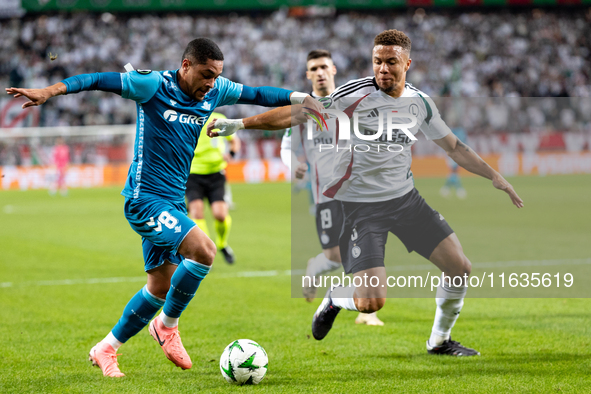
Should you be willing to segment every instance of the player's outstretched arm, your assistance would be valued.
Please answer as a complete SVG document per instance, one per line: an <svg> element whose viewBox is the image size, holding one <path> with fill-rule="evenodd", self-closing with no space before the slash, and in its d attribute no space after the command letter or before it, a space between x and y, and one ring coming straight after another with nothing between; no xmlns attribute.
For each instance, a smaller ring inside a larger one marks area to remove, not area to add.
<svg viewBox="0 0 591 394"><path fill-rule="evenodd" d="M33 89L13 88L13 87L5 89L6 93L10 95L14 95L14 98L25 97L29 99L29 101L25 102L22 106L23 109L33 106L38 106L43 104L49 99L53 97L67 93L66 85L62 82L58 82L58 83L47 87L42 89Z"/></svg>
<svg viewBox="0 0 591 394"><path fill-rule="evenodd" d="M440 139L434 140L435 143L445 150L449 157L453 159L460 166L473 173L492 180L494 187L507 193L516 207L521 208L524 206L522 199L517 194L510 183L500 174L491 167L475 152L469 147L458 139L454 134L451 133Z"/></svg>
<svg viewBox="0 0 591 394"><path fill-rule="evenodd" d="M42 89L5 88L7 94L13 94L15 98L24 96L30 100L22 105L23 109L28 107L42 105L49 99L56 96L65 94L76 93L87 90L99 90L122 94L122 89L121 74L112 72L105 73L83 74L67 78L60 82Z"/></svg>
<svg viewBox="0 0 591 394"><path fill-rule="evenodd" d="M309 107L319 112L323 109L322 105L316 100L310 96L306 96L301 104L291 105L273 109L263 113L242 119L216 119L208 124L207 133L209 137L225 136L230 135L241 129L280 130L304 123L307 119L306 111Z"/></svg>

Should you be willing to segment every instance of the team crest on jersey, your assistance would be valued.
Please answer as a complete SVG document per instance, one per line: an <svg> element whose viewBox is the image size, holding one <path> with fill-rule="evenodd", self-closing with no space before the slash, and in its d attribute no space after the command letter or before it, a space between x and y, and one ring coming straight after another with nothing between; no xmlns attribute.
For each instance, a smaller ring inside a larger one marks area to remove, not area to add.
<svg viewBox="0 0 591 394"><path fill-rule="evenodd" d="M321 242L324 244L328 244L330 240L330 238L327 234L323 233L320 238L321 238Z"/></svg>
<svg viewBox="0 0 591 394"><path fill-rule="evenodd" d="M137 72L141 74L149 74L153 71L151 70L139 70L138 68Z"/></svg>
<svg viewBox="0 0 591 394"><path fill-rule="evenodd" d="M361 250L359 246L354 246L352 249L352 256L355 258L359 257L361 253Z"/></svg>
<svg viewBox="0 0 591 394"><path fill-rule="evenodd" d="M413 103L409 107L409 111L412 115L417 116L418 116L419 112L419 108L418 105Z"/></svg>
<svg viewBox="0 0 591 394"><path fill-rule="evenodd" d="M208 102L204 102L203 105L203 109L207 110L211 110L211 104Z"/></svg>
<svg viewBox="0 0 591 394"><path fill-rule="evenodd" d="M318 101L322 104L325 109L327 109L331 106L333 102L332 98L328 97L321 97L323 98L318 98Z"/></svg>

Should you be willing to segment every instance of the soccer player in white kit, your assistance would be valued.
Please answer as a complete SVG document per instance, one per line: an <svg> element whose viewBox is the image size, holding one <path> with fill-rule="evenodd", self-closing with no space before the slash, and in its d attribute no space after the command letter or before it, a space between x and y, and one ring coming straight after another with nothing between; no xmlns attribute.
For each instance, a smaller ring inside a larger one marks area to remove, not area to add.
<svg viewBox="0 0 591 394"><path fill-rule="evenodd" d="M315 127L312 140L305 137L305 125L301 124L287 130L282 139L281 156L284 163L291 168L292 163L297 166L294 177L302 179L310 164L311 181L313 198L316 205L316 223L318 236L323 250L320 254L309 259L305 276L310 279L303 288L303 294L307 301L312 302L316 295L317 289L312 278L337 270L342 266L339 245L339 239L343 222L343 216L341 202L328 197L322 193L326 184L332 179L332 156L318 151L319 144L334 144L334 136ZM331 53L326 50L317 49L310 52L307 57L306 76L312 83L313 90L309 94L315 98L328 97L335 89L335 77L337 70L333 62ZM374 313L360 313L354 322L358 324L376 325L380 326L384 324ZM292 143L294 147L302 146L307 164L298 161L292 150Z"/></svg>
<svg viewBox="0 0 591 394"><path fill-rule="evenodd" d="M491 180L495 188L505 191L519 209L524 204L508 182L454 135L441 118L432 100L425 94L406 82L406 74L411 64L410 53L411 41L403 32L389 29L376 36L372 53L374 76L351 81L340 87L330 95L330 108L345 112L349 118L357 117L360 137L351 131L349 140L343 140L343 130L336 132L340 150L333 149L333 176L323 195L343 202L344 226L340 239L340 249L345 271L356 276L378 277L380 285L387 283L384 262L385 242L390 231L405 244L409 252L415 251L432 262L449 278L462 277L462 287L444 279L436 292L436 313L431 335L426 344L428 353L456 356L472 356L480 353L451 340L451 331L461 311L467 288L463 277L471 273L471 263L464 254L458 238L440 213L430 208L415 188L411 169L411 145L416 141L409 137L421 131L443 149L458 164L471 172ZM312 331L315 338L320 341L328 334L340 309L372 313L382 308L386 300L387 286L351 287L337 287L329 291L313 317ZM398 113L401 117L395 122L401 129L393 129L390 140L383 128L387 113ZM385 132L378 138L379 130Z"/></svg>
<svg viewBox="0 0 591 394"><path fill-rule="evenodd" d="M454 135L441 118L432 100L425 94L406 82L406 73L410 67L411 40L403 33L396 30L386 30L376 36L372 52L373 76L351 81L335 90L323 107L344 112L343 116L357 120L360 137L354 132L347 141L345 130L340 130L340 122L335 122L334 162L330 165L334 175L324 191L323 195L343 202L344 224L339 241L342 263L346 273L359 277L377 277L380 285L387 283L384 261L385 242L390 231L405 244L409 252L415 251L435 264L449 280L442 280L436 294L436 312L431 335L426 343L428 353L455 356L473 356L481 354L451 339L451 331L462 308L467 288L464 276L471 274L471 263L464 254L458 238L440 213L430 208L415 188L411 170L411 147L419 130L443 149L459 165L469 171L492 181L494 187L507 193L515 207L522 208L524 203L508 182ZM329 290L313 317L312 330L315 339L321 340L327 335L341 309L370 313L382 308L386 300L387 286L373 286L360 287L339 287ZM271 121L263 122L266 129L276 128L292 115L284 107L272 111ZM224 135L236 131L220 120L208 127L209 136ZM378 136L388 113L398 118L397 124L400 128ZM461 286L454 285L454 279L460 277ZM240 120L230 120L228 124L240 124ZM211 133L212 128L220 129L221 133ZM325 144L326 151L330 152L330 144ZM320 117L310 109L320 123Z"/></svg>

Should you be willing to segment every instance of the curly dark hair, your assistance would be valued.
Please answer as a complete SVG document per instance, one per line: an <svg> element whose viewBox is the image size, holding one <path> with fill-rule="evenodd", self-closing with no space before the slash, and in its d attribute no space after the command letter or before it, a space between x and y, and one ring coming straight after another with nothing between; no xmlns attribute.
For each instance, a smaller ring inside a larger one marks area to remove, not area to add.
<svg viewBox="0 0 591 394"><path fill-rule="evenodd" d="M398 30L393 29L389 30L386 30L376 36L374 40L374 46L383 45L388 46L393 45L402 47L406 51L410 54L411 48L411 41L409 37L404 33Z"/></svg>
<svg viewBox="0 0 591 394"><path fill-rule="evenodd" d="M223 61L224 57L220 49L215 42L207 38L198 38L191 41L187 46L182 56L182 60L187 59L198 64L206 64L208 59Z"/></svg>

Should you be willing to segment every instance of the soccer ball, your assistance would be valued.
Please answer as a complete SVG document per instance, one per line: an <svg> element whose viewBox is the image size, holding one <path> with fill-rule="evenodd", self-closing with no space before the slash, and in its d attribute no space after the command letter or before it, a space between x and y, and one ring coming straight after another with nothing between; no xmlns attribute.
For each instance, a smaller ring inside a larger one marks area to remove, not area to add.
<svg viewBox="0 0 591 394"><path fill-rule="evenodd" d="M267 371L268 359L266 352L258 343L248 339L240 339L234 341L227 346L223 352L220 359L220 369L223 376L228 382L241 385L248 384L257 384L262 381Z"/></svg>

